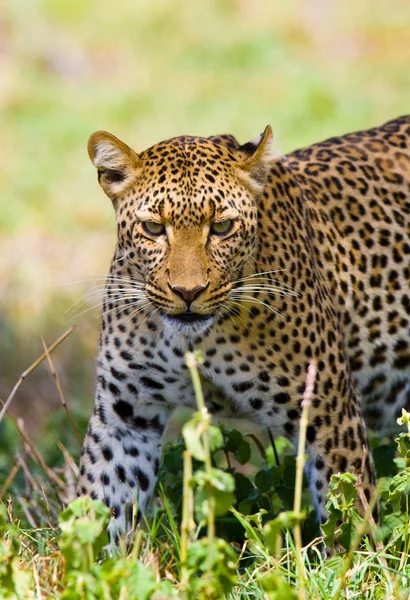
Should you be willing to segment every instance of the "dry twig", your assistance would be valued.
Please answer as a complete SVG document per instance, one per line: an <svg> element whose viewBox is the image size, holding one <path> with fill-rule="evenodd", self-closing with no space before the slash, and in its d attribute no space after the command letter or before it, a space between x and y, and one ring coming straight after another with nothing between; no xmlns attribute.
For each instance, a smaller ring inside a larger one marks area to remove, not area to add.
<svg viewBox="0 0 410 600"><path fill-rule="evenodd" d="M83 441L75 422L69 410L62 388L60 381L53 362L49 351L47 347L43 338L42 340L45 352L50 368L51 374L53 378L62 403L62 405L72 426L78 440L81 446L82 446Z"/></svg>
<svg viewBox="0 0 410 600"><path fill-rule="evenodd" d="M18 381L13 388L10 394L6 400L0 413L0 423L8 410L13 399L17 391L23 382L43 361L47 356L47 352L44 352L27 370L23 372ZM55 349L75 330L75 326L71 326L53 345L48 348L48 353L51 353Z"/></svg>

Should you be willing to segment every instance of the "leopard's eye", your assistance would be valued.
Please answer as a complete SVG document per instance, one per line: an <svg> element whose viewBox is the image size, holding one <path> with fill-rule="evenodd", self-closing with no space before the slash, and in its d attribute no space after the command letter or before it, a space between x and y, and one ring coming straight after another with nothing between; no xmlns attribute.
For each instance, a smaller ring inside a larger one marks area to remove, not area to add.
<svg viewBox="0 0 410 600"><path fill-rule="evenodd" d="M146 233L147 233L152 236L159 236L165 233L165 227L162 223L148 221L144 221L143 223L142 221L142 227Z"/></svg>
<svg viewBox="0 0 410 600"><path fill-rule="evenodd" d="M210 228L211 233L221 236L228 234L232 229L234 225L234 221L233 219L225 221L212 223L212 224Z"/></svg>

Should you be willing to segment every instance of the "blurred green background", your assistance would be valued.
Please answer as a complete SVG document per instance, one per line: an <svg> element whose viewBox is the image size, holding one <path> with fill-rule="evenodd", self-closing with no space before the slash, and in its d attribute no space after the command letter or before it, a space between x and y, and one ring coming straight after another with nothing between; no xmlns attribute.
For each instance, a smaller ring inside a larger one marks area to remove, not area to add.
<svg viewBox="0 0 410 600"><path fill-rule="evenodd" d="M50 345L70 324L67 308L93 285L89 278L106 273L115 243L114 211L96 183L96 174L86 154L87 137L96 129L107 129L139 151L167 137L184 134L207 135L230 131L242 142L256 137L269 122L276 133L277 147L286 152L330 136L376 125L410 111L410 4L408 0L270 0L151 0L117 0L111 3L92 0L5 0L0 13L0 121L1 129L0 192L0 398L5 399L18 377L42 351L41 335ZM94 310L77 317L78 329L56 352L54 361L67 397L75 411L85 415L91 408L99 321ZM34 434L41 432L44 417L62 409L47 365L40 366L23 385L14 399L12 410L22 416Z"/></svg>

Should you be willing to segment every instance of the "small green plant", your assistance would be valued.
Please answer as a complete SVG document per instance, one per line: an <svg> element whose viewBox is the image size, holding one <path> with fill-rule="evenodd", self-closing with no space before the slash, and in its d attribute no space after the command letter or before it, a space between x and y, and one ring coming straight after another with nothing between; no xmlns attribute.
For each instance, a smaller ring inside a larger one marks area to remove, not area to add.
<svg viewBox="0 0 410 600"><path fill-rule="evenodd" d="M110 517L110 510L100 501L93 500L87 496L74 501L60 514L59 521L61 532L59 539L59 545L65 560L65 575L62 582L63 591L61 595L61 600L89 600L126 598L132 600L149 600L153 598L168 598L177 597L176 591L172 589L170 582L164 581L158 583L152 571L138 560L123 557L107 558L101 563L98 559L108 542L107 527Z"/></svg>
<svg viewBox="0 0 410 600"><path fill-rule="evenodd" d="M21 537L18 528L9 522L8 514L4 506L0 505L0 598L9 599L25 600L28 596L33 581L32 574L27 568L21 568L20 562L21 542Z"/></svg>
<svg viewBox="0 0 410 600"><path fill-rule="evenodd" d="M231 546L225 540L215 537L215 517L224 515L232 505L234 498L233 493L235 486L234 477L230 474L212 466L211 452L218 450L223 446L223 435L219 429L211 425L211 416L205 407L199 373L197 366L202 359L199 353L187 353L186 360L191 373L198 410L183 428L183 435L186 447L184 454L184 500L181 542L182 587L189 597L210 598L219 599L223 593L229 593L237 580L236 569L237 557ZM208 537L193 541L189 532L193 532L195 522L194 515L199 525L206 525ZM192 475L192 457L204 465Z"/></svg>
<svg viewBox="0 0 410 600"><path fill-rule="evenodd" d="M349 473L332 475L328 495L328 502L326 506L330 517L322 527L324 535L324 541L327 547L334 549L336 542L344 548L349 551L357 537L357 533L363 523L363 519L360 515L356 504L358 496L357 487L357 479L356 475Z"/></svg>
<svg viewBox="0 0 410 600"><path fill-rule="evenodd" d="M332 476L328 498L329 519L323 528L324 538L320 534L302 475L304 460L303 427L307 425L309 403L304 404L298 459L290 454L291 449L285 440L275 440L276 449L265 447L254 434L242 433L225 425L213 426L203 401L199 371L200 353L187 356L199 408L184 426L182 439L166 448L158 485L160 500L147 520L138 530L131 548L109 549L106 530L111 511L102 503L86 498L77 499L58 515L59 530L36 527L35 522L56 524L59 499L64 483L61 471L52 471L33 447L33 462L37 463L30 480L29 498L25 499L21 487L22 479L9 477L4 493L9 509L0 504L0 598L21 599L36 597L69 600L192 600L210 598L232 600L255 598L262 600L340 600L351 597L379 600L407 600L410 594L409 468L410 446L410 414L404 411L399 423L408 427L396 440L397 452L395 458L386 442L374 443L379 452L376 462L385 474L380 479L376 494L363 514L357 508L362 496L359 476L348 473ZM378 498L381 512L380 525L374 524L370 516ZM333 550L333 556L326 558L325 545ZM17 465L26 474L24 461ZM384 446L390 450L386 459Z"/></svg>

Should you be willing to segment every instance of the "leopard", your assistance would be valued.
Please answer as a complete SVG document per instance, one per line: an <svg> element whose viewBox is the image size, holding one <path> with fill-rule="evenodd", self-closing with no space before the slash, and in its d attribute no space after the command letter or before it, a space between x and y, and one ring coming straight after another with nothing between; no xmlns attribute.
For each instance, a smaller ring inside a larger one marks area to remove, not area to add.
<svg viewBox="0 0 410 600"><path fill-rule="evenodd" d="M117 244L105 286L94 405L80 459L78 493L103 501L111 511L109 533L112 538L130 534L146 511L156 483L165 429L176 406L195 408L195 398L186 361L187 352L200 351L204 360L198 365L207 410L217 418L238 418L290 440L297 448L307 369L314 362L316 371L306 430L306 472L320 524L327 518L326 495L333 474L351 472L360 474L364 498L369 502L375 487L375 472L368 441L368 428L380 436L394 430L402 409L410 405L410 116L403 116L378 127L329 139L287 154L278 151L270 125L260 136L242 145L231 135L173 137L139 153L110 133L98 131L89 137L88 154L97 171L100 186L112 202L116 214Z"/></svg>

